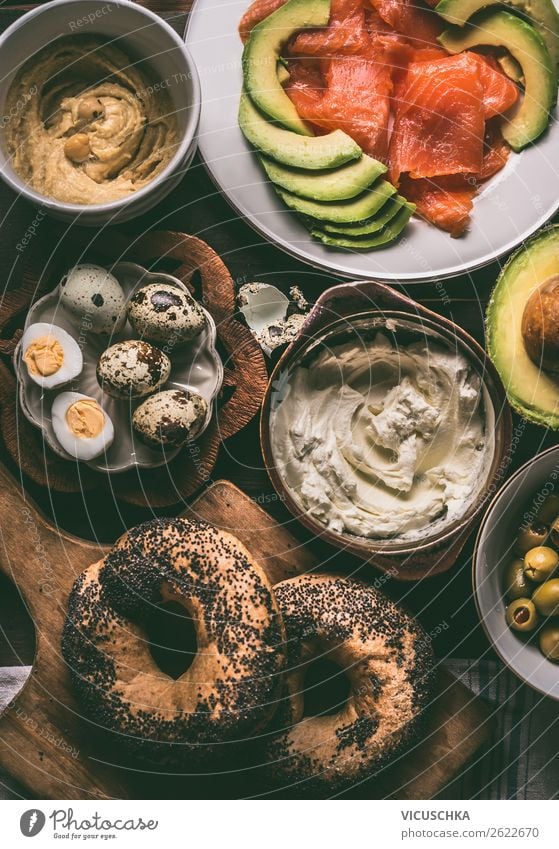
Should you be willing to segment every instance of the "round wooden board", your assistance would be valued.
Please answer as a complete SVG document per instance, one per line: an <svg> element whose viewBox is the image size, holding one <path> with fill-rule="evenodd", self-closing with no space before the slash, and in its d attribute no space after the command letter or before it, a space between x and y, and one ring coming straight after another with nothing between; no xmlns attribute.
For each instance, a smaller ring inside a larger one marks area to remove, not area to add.
<svg viewBox="0 0 559 849"><path fill-rule="evenodd" d="M110 486L117 499L142 507L161 508L180 503L208 481L216 462L221 442L228 439L249 423L259 410L267 382L267 372L263 354L249 330L237 318L235 286L228 269L211 247L198 238L174 231L151 231L135 238L113 232L92 236L88 231L67 229L49 220L34 244L25 268L21 287L4 295L0 320L0 352L6 359L0 362L0 420L4 442L9 453L19 467L37 484L58 492L76 492L104 487L108 477L79 464L60 459L44 445L40 432L27 421L19 408L16 382L10 358L20 337L27 310L32 302L56 286L64 273L77 262L87 261L109 266L116 261L134 261L153 270L165 271L181 279L210 312L216 323L220 350L225 369L224 385L211 424L189 452L183 451L170 463L158 469L135 471L110 477Z"/></svg>

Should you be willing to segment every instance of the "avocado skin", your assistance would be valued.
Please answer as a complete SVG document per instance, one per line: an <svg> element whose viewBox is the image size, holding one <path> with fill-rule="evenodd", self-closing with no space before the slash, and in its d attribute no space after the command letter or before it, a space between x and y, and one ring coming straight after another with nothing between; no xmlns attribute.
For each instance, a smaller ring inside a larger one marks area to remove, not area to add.
<svg viewBox="0 0 559 849"><path fill-rule="evenodd" d="M288 166L316 170L334 168L360 158L363 152L358 144L340 129L323 136L311 137L299 135L274 124L261 114L251 101L247 93L243 91L240 102L239 113L239 124L242 132L252 145L276 161Z"/></svg>
<svg viewBox="0 0 559 849"><path fill-rule="evenodd" d="M548 48L552 60L555 65L559 65L559 14L551 0L501 0L501 3L524 14L537 30ZM441 0L435 8L436 13L450 23L462 27L476 12L495 4L493 0Z"/></svg>
<svg viewBox="0 0 559 849"><path fill-rule="evenodd" d="M292 193L304 198L317 201L330 201L345 200L355 197L366 189L380 176L387 171L386 166L372 158L364 155L358 160L335 169L323 171L311 171L303 169L296 169L280 165L265 157L260 157L261 163L270 181Z"/></svg>
<svg viewBox="0 0 559 849"><path fill-rule="evenodd" d="M266 18L253 29L243 52L242 63L245 86L252 100L258 108L272 119L294 132L304 135L313 135L312 131L300 117L295 107L283 89L277 74L277 65L282 48L294 33L305 28L326 26L330 17L330 0L288 0L288 2Z"/></svg>
<svg viewBox="0 0 559 849"><path fill-rule="evenodd" d="M401 234L412 214L413 209L404 206L390 222L375 235L370 237L366 236L359 238L350 238L328 233L322 230L314 229L311 230L312 235L328 246L337 247L355 250L368 250L384 246L396 240Z"/></svg>
<svg viewBox="0 0 559 849"><path fill-rule="evenodd" d="M555 430L559 430L559 404L557 412L548 411L522 398L519 389L511 387L512 375L510 371L510 356L506 355L502 363L499 347L500 333L510 333L510 328L501 326L500 318L501 304L507 288L527 266L535 267L539 257L550 255L553 259L557 258L556 270L559 274L559 225L549 225L528 240L509 257L500 274L491 295L487 309L485 323L487 351L500 376L505 388L510 405L522 417L536 424ZM526 355L531 373L526 378L527 387L532 387L538 372L537 368ZM559 380L556 387L559 401Z"/></svg>
<svg viewBox="0 0 559 849"><path fill-rule="evenodd" d="M541 37L533 26L517 16L506 11L489 9L474 16L463 28L455 27L444 32L438 39L447 52L455 54L470 48L483 45L506 47L522 67L526 85L526 94L519 108L513 116L502 124L503 137L515 151L520 151L537 139L547 128L556 93L555 69L547 48Z"/></svg>
<svg viewBox="0 0 559 849"><path fill-rule="evenodd" d="M341 202L325 202L311 201L299 197L276 186L276 191L289 208L308 218L333 223L348 224L362 222L370 218L377 213L389 198L396 193L396 188L386 181L381 180L355 199Z"/></svg>

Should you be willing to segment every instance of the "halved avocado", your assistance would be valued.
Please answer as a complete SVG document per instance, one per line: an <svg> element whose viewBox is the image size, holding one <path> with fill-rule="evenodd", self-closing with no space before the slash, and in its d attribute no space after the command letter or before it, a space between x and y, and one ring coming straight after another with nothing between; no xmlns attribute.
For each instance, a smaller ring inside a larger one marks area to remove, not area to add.
<svg viewBox="0 0 559 849"><path fill-rule="evenodd" d="M294 132L305 135L312 135L312 131L300 118L295 107L283 89L277 75L277 65L283 47L293 34L304 28L327 26L330 16L330 0L289 0L286 4L270 15L254 28L244 49L242 62L245 86L255 104L269 117Z"/></svg>
<svg viewBox="0 0 559 849"><path fill-rule="evenodd" d="M514 115L503 123L502 131L504 139L518 152L537 139L545 130L549 121L549 114L555 98L555 69L546 46L541 37L533 26L514 14L501 10L490 10L474 16L464 28L455 27L444 32L438 39L449 53L458 53L473 47L484 45L505 47L521 65L525 81L525 95Z"/></svg>
<svg viewBox="0 0 559 849"><path fill-rule="evenodd" d="M276 186L276 191L286 205L300 214L318 221L324 221L336 223L354 223L363 221L370 218L380 210L390 196L396 193L396 188L386 181L379 181L378 184L367 190L355 199L331 203L306 200Z"/></svg>
<svg viewBox="0 0 559 849"><path fill-rule="evenodd" d="M490 299L486 319L486 332L488 353L499 373L511 404L525 418L553 429L559 429L559 377L544 372L531 360L526 351L521 328L525 306L531 295L549 278L559 273L559 225L547 227L525 244L508 260L499 277Z"/></svg>
<svg viewBox="0 0 559 849"><path fill-rule="evenodd" d="M313 170L335 168L348 162L361 158L363 152L357 143L340 129L326 135L313 137L303 136L280 127L267 120L253 104L247 94L242 92L239 111L239 125L246 138L259 150L275 160L285 165Z"/></svg>
<svg viewBox="0 0 559 849"><path fill-rule="evenodd" d="M264 157L260 157L261 163L269 179L274 183L296 195L316 201L329 201L344 200L355 197L371 185L377 178L387 170L383 164L364 154L361 159L338 168L323 171L296 169L284 166Z"/></svg>
<svg viewBox="0 0 559 849"><path fill-rule="evenodd" d="M374 217L360 224L352 225L330 224L326 223L323 227L324 232L343 238L351 238L372 235L376 233L384 227L401 211L403 207L407 207L410 211L410 217L415 210L415 205L410 203L401 196L397 195L396 197L391 197Z"/></svg>
<svg viewBox="0 0 559 849"><path fill-rule="evenodd" d="M403 207L393 219L375 235L361 238L351 238L333 234L317 229L311 229L312 236L316 238L328 246L346 248L357 250L369 250L383 246L393 241L400 236L402 232L409 220L412 213L407 207Z"/></svg>
<svg viewBox="0 0 559 849"><path fill-rule="evenodd" d="M538 31L549 51L551 58L555 65L559 65L559 15L552 0L501 0L501 3L518 11L525 15ZM495 0L441 0L434 10L448 22L455 25L462 26L477 12L486 7L495 4Z"/></svg>

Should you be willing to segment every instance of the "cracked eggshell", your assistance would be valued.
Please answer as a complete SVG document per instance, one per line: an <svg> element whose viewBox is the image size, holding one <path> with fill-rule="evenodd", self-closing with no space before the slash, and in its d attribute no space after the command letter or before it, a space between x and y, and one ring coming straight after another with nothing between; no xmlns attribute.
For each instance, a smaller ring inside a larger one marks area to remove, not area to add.
<svg viewBox="0 0 559 849"><path fill-rule="evenodd" d="M123 290L115 276L102 267L90 264L80 264L69 270L60 283L60 299L62 304L73 313L81 318L87 328L87 321L94 332L110 335L121 331L126 323L126 300Z"/></svg>
<svg viewBox="0 0 559 849"><path fill-rule="evenodd" d="M97 367L97 379L103 391L116 398L127 399L135 399L144 397L154 392L166 382L170 376L171 366L170 360L164 352L144 340L127 340L115 344L101 354Z"/></svg>
<svg viewBox="0 0 559 849"><path fill-rule="evenodd" d="M239 306L247 324L261 347L269 355L277 348L289 344L297 337L306 318L307 312L292 312L293 309L302 309L304 304L308 311L308 303L298 287L290 288L291 300L275 286L257 282L244 284L239 290L238 297Z"/></svg>
<svg viewBox="0 0 559 849"><path fill-rule="evenodd" d="M195 437L204 423L207 413L207 402L198 394L181 390L167 390L151 396L136 409L133 416L133 427L143 441L151 447L162 448L169 447L178 448Z"/></svg>
<svg viewBox="0 0 559 849"><path fill-rule="evenodd" d="M160 344L164 344L170 348L181 346L195 338L206 328L206 317L200 305L186 292L162 280L162 283L153 283L139 289L130 299L127 307L129 320L138 336Z"/></svg>

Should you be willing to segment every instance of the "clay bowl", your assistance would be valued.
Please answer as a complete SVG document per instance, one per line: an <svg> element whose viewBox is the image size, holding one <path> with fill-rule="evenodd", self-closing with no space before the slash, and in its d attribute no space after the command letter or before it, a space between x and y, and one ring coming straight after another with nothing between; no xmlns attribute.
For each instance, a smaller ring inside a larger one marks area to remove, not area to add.
<svg viewBox="0 0 559 849"><path fill-rule="evenodd" d="M265 463L272 482L281 499L293 516L316 537L339 549L350 552L363 560L401 580L413 580L447 571L454 563L487 501L499 487L508 464L511 440L512 421L504 390L494 368L477 342L454 323L434 313L388 287L375 282L341 284L324 292L315 305L300 335L282 356L271 375L264 400L261 421L261 445ZM284 383L303 360L322 344L337 344L352 334L386 328L388 322L389 330L409 341L419 338L431 340L463 354L480 376L490 455L486 466L485 479L480 482L477 494L465 507L464 512L453 521L433 529L427 528L422 536L413 540L367 538L333 531L308 514L287 486L275 462L270 435L271 415Z"/></svg>

